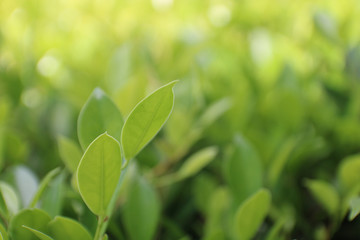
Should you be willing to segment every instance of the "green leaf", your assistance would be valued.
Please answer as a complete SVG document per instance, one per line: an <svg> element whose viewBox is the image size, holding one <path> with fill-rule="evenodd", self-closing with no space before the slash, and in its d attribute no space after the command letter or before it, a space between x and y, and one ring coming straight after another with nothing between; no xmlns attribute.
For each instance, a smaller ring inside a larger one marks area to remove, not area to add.
<svg viewBox="0 0 360 240"><path fill-rule="evenodd" d="M45 189L48 185L51 180L60 172L60 168L55 168L46 175L41 182L39 187L29 206L30 208L34 208L42 195Z"/></svg>
<svg viewBox="0 0 360 240"><path fill-rule="evenodd" d="M92 240L92 238L90 234L81 224L76 221L69 218L58 216L57 216L50 222L49 222L48 226L50 234L54 239L55 240Z"/></svg>
<svg viewBox="0 0 360 240"><path fill-rule="evenodd" d="M59 153L61 158L65 165L69 170L72 173L76 172L79 163L82 155L82 153L80 149L75 142L70 139L66 138L67 137L60 136L58 139L58 143Z"/></svg>
<svg viewBox="0 0 360 240"><path fill-rule="evenodd" d="M156 228L158 224L160 213L160 203L157 195L155 191L149 183L143 178L139 176L135 176L130 185L129 188L128 198L123 210L123 214L125 227L129 235L131 240L148 240L153 239L155 232Z"/></svg>
<svg viewBox="0 0 360 240"><path fill-rule="evenodd" d="M350 200L350 209L349 220L352 221L360 212L360 197L357 197Z"/></svg>
<svg viewBox="0 0 360 240"><path fill-rule="evenodd" d="M121 136L122 143L126 160L132 159L142 148L146 146L151 139L155 136L168 119L172 111L174 103L174 98L173 87L177 81L173 81L168 84L158 89L137 104L128 117L124 124Z"/></svg>
<svg viewBox="0 0 360 240"><path fill-rule="evenodd" d="M35 195L39 185L38 179L37 177L32 170L25 166L21 165L14 168L14 172L13 172L15 179L16 186L23 206L29 206L32 200Z"/></svg>
<svg viewBox="0 0 360 240"><path fill-rule="evenodd" d="M25 227L24 228L29 230L30 231L36 236L40 239L43 240L52 240L54 239L45 234L35 229L28 227L24 225L21 227Z"/></svg>
<svg viewBox="0 0 360 240"><path fill-rule="evenodd" d="M120 140L120 136L123 123L123 119L121 114L119 110L112 100L99 88L96 88L91 95L83 107L79 115L77 127L78 131L78 137L81 145L83 149L86 149L91 142L98 136L106 131L117 140Z"/></svg>
<svg viewBox="0 0 360 240"><path fill-rule="evenodd" d="M106 210L120 177L122 160L121 156L120 145L115 139L106 133L104 133L95 139L89 146L82 158L78 167L77 174L79 191L84 201L91 211L97 215L104 216Z"/></svg>
<svg viewBox="0 0 360 240"><path fill-rule="evenodd" d="M335 215L337 212L339 208L340 200L339 196L337 192L334 188L333 186L326 182L321 180L306 180L305 184L306 184L307 187L311 192L314 197L324 208L330 215Z"/></svg>
<svg viewBox="0 0 360 240"><path fill-rule="evenodd" d="M271 195L269 191L265 189L261 189L254 194L250 197L241 205L240 205L235 214L234 229L238 240L248 240L252 238L255 234L264 220L269 210L271 203Z"/></svg>
<svg viewBox="0 0 360 240"><path fill-rule="evenodd" d="M41 198L41 209L45 210L51 217L56 217L54 216L59 215L62 209L62 203L64 198L65 192L64 182L66 178L66 174L63 172L56 176L49 184L48 188L46 188Z"/></svg>
<svg viewBox="0 0 360 240"><path fill-rule="evenodd" d="M51 220L49 215L45 212L39 209L24 209L14 216L11 221L9 227L9 234L11 239L16 240L38 240L38 238L32 233L26 229L22 227L24 225L37 230L41 232L47 232L47 225Z"/></svg>
<svg viewBox="0 0 360 240"><path fill-rule="evenodd" d="M243 137L237 135L234 139L234 148L224 163L224 167L225 177L229 185L229 187L238 203L239 204L262 187L263 175L262 164L260 159L257 153L250 143Z"/></svg>
<svg viewBox="0 0 360 240"><path fill-rule="evenodd" d="M340 182L340 186L341 186L343 191L347 194L356 188L360 183L360 173L359 175L360 169L360 155L354 155L344 159L340 164L338 173L338 177Z"/></svg>
<svg viewBox="0 0 360 240"><path fill-rule="evenodd" d="M2 203L6 205L5 206L1 206L1 210L7 215L8 213L10 216L18 212L20 207L20 204L19 199L16 193L12 187L6 183L4 182L0 182L0 189L2 197Z"/></svg>
<svg viewBox="0 0 360 240"><path fill-rule="evenodd" d="M5 228L1 223L0 225L0 233L2 238L0 238L0 240L3 239L4 240L8 240L8 236L7 232Z"/></svg>
<svg viewBox="0 0 360 240"><path fill-rule="evenodd" d="M202 169L213 160L216 155L218 151L217 147L211 146L213 147L208 147L201 150L197 152L187 159L183 165L181 167L177 173L177 176L178 180L184 179L190 177L194 175Z"/></svg>

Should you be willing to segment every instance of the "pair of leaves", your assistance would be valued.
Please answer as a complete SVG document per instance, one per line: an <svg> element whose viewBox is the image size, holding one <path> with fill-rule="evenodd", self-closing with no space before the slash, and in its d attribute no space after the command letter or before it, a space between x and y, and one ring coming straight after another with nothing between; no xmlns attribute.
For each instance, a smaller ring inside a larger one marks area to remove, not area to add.
<svg viewBox="0 0 360 240"><path fill-rule="evenodd" d="M82 110L79 117L78 124L78 133L80 142L83 148L87 148L77 168L77 175L79 191L83 199L91 211L97 215L104 216L114 193L121 173L122 161L121 147L119 142L121 137L121 142L126 162L135 157L138 152L156 135L168 118L172 110L174 101L174 94L172 88L177 81L173 81L157 90L137 104L128 117L123 125L121 114L113 102L100 90L96 89Z"/></svg>
<svg viewBox="0 0 360 240"><path fill-rule="evenodd" d="M69 240L76 240L80 239L85 240L91 240L92 238L89 232L79 223L69 218L63 217L58 216L51 220L50 216L45 212L39 209L25 209L17 214L10 223L9 229L9 233L12 239L17 240L25 239L30 240L62 240L66 239Z"/></svg>

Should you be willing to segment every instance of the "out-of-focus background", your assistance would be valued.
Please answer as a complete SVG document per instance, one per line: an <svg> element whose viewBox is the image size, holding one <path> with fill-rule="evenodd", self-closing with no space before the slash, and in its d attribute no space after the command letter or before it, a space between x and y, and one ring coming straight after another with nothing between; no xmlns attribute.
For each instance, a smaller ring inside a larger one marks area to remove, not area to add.
<svg viewBox="0 0 360 240"><path fill-rule="evenodd" d="M50 170L62 164L59 154L57 140L61 134L77 142L76 123L80 109L95 87L101 87L115 102L124 116L144 97L159 86L176 79L181 81L175 86L176 102L172 116L160 134L137 159L138 169L159 197L161 213L152 239L228 239L227 230L232 223L223 220L224 215L262 186L271 190L272 206L268 216L257 234L257 239L356 239L360 237L359 220L348 221L348 212L359 193L360 173L360 121L360 2L355 0L344 1L326 0L322 1L246 0L237 1L143 0L1 0L0 5L0 157L1 175L4 180L21 169L39 180ZM215 146L219 152L211 163L193 176L179 182L156 184L155 182L178 170L187 157L207 146ZM120 209L109 232L112 239L127 239L130 234ZM75 217L77 212L62 199L58 213ZM64 193L63 199L69 199L74 193ZM71 190L68 180L64 180L65 189ZM91 228L91 224L84 220L84 224ZM212 233L216 224L217 234Z"/></svg>

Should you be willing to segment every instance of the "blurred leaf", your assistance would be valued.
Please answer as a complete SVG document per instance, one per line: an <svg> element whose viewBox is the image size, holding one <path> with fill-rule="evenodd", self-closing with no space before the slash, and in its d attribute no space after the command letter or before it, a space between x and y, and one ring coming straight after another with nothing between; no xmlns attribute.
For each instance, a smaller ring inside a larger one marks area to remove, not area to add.
<svg viewBox="0 0 360 240"><path fill-rule="evenodd" d="M42 195L45 189L48 185L51 180L60 172L60 168L56 168L51 171L45 176L41 182L39 187L30 204L29 205L30 208L34 208Z"/></svg>
<svg viewBox="0 0 360 240"><path fill-rule="evenodd" d="M260 159L257 153L250 143L243 137L237 135L234 139L234 148L232 152L226 161L224 161L224 173L225 177L234 196L238 203L240 203L261 188L263 184L262 168L262 164Z"/></svg>
<svg viewBox="0 0 360 240"><path fill-rule="evenodd" d="M48 230L51 234L55 240L92 240L92 238L90 234L81 224L74 220L69 218L58 216L57 215L48 225Z"/></svg>
<svg viewBox="0 0 360 240"><path fill-rule="evenodd" d="M29 206L29 205L34 197L39 186L38 179L34 173L28 168L24 166L16 166L14 170L14 176L16 185L19 192L20 198L24 207Z"/></svg>
<svg viewBox="0 0 360 240"><path fill-rule="evenodd" d="M306 180L305 184L315 198L324 208L330 215L334 215L338 212L339 208L340 200L338 194L336 190L333 186L326 182L319 180Z"/></svg>
<svg viewBox="0 0 360 240"><path fill-rule="evenodd" d="M227 217L226 212L230 205L230 195L228 189L224 187L218 187L213 193L209 200L209 204L205 227L204 230L204 239L210 238L210 239L216 236L221 236L225 233L222 230L228 231L225 226L229 223L225 221Z"/></svg>
<svg viewBox="0 0 360 240"><path fill-rule="evenodd" d="M54 239L45 234L35 229L28 227L24 225L23 226L24 228L29 230L30 231L36 236L40 239L43 240L52 240Z"/></svg>
<svg viewBox="0 0 360 240"><path fill-rule="evenodd" d="M324 36L331 40L337 40L338 36L338 32L336 22L334 18L329 14L323 11L319 11L315 13L314 17L314 21L315 25L320 31Z"/></svg>
<svg viewBox="0 0 360 240"><path fill-rule="evenodd" d="M352 156L347 157L343 160L342 160L338 169L338 176L342 189L345 193L348 193L358 186L360 183L360 173L359 175L360 169L360 155L354 155Z"/></svg>
<svg viewBox="0 0 360 240"><path fill-rule="evenodd" d="M272 161L268 171L268 178L270 182L271 186L274 186L279 178L285 166L291 155L293 150L294 150L298 143L298 137L292 137L284 142L281 146L278 152Z"/></svg>
<svg viewBox="0 0 360 240"><path fill-rule="evenodd" d="M204 215L208 213L209 209L209 200L211 197L217 186L217 184L214 178L211 174L202 173L195 178L192 187L192 191L197 208L201 211Z"/></svg>
<svg viewBox="0 0 360 240"><path fill-rule="evenodd" d="M11 186L4 182L0 182L0 189L2 197L1 205L4 204L5 204L5 206L1 206L1 210L7 215L9 214L11 216L15 214L19 211L20 207L20 204L19 199L16 193Z"/></svg>
<svg viewBox="0 0 360 240"><path fill-rule="evenodd" d="M82 156L82 153L80 149L76 144L75 142L70 139L66 138L67 137L60 136L58 139L58 145L60 156L65 165L71 173L75 173L79 163Z"/></svg>
<svg viewBox="0 0 360 240"><path fill-rule="evenodd" d="M79 115L78 122L78 137L81 145L84 150L88 147L91 142L102 133L107 132L117 140L119 141L120 139L121 130L123 125L123 119L121 114L117 107L114 103L100 88L96 88L91 95L83 107Z"/></svg>
<svg viewBox="0 0 360 240"><path fill-rule="evenodd" d="M79 191L85 203L94 214L104 217L107 208L117 185L117 183L120 177L122 160L121 156L120 145L115 139L106 133L102 134L93 141L85 152L78 167L77 174Z"/></svg>
<svg viewBox="0 0 360 240"><path fill-rule="evenodd" d="M174 102L174 94L172 89L177 81L173 81L161 87L137 104L128 117L124 124L122 132L122 143L126 160L128 161L134 157L142 148L146 146L151 139L155 136L167 120L173 108Z"/></svg>
<svg viewBox="0 0 360 240"><path fill-rule="evenodd" d="M51 217L55 217L55 216L60 214L62 209L62 204L64 200L64 184L66 177L64 172L62 172L51 181L48 186L44 191L40 199L41 199L41 209L45 210Z"/></svg>
<svg viewBox="0 0 360 240"><path fill-rule="evenodd" d="M1 223L0 226L0 232L1 238L0 239L7 240L8 240L8 234L5 228Z"/></svg>
<svg viewBox="0 0 360 240"><path fill-rule="evenodd" d="M208 147L200 150L189 157L183 164L179 170L176 174L177 175L177 179L180 180L193 176L206 166L213 160L216 155L218 151L217 147L213 146L212 147Z"/></svg>
<svg viewBox="0 0 360 240"><path fill-rule="evenodd" d="M349 221L355 220L354 219L360 212L360 197L356 197L358 198L354 198L350 200L350 210L349 219L348 217Z"/></svg>
<svg viewBox="0 0 360 240"><path fill-rule="evenodd" d="M41 232L47 232L47 225L51 219L47 213L39 209L24 209L14 216L11 220L9 227L9 234L11 239L18 240L24 240L22 239L31 240L39 240L33 233L22 227L24 225L37 230Z"/></svg>
<svg viewBox="0 0 360 240"><path fill-rule="evenodd" d="M127 201L123 209L123 219L125 227L130 239L135 240L149 240L153 239L158 223L160 215L160 202L158 198L157 194L151 185L143 178L139 176L134 176L128 189L128 196Z"/></svg>
<svg viewBox="0 0 360 240"><path fill-rule="evenodd" d="M253 195L247 199L244 203L240 205L235 214L234 224L234 228L237 239L242 240L250 240L255 234L264 220L270 208L271 204L271 195L269 191L265 189L261 189Z"/></svg>
<svg viewBox="0 0 360 240"><path fill-rule="evenodd" d="M196 121L196 126L204 129L212 124L220 117L231 108L232 104L229 98L224 98L217 101L208 107L199 118L197 122Z"/></svg>

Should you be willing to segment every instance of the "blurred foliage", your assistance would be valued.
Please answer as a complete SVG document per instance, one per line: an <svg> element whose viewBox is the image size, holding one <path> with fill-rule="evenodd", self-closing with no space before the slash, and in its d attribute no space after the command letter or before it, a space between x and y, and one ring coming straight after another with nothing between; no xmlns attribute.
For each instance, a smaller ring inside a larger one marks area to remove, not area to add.
<svg viewBox="0 0 360 240"><path fill-rule="evenodd" d="M80 109L95 87L101 87L115 102L125 118L135 104L153 90L167 82L177 79L175 108L167 124L160 134L137 158L124 182L117 210L108 227L109 239L137 239L131 222L136 222L126 206L139 204L148 211L142 198L149 196L160 215L146 217L157 220L155 239L234 239L233 216L244 201L262 188L270 189L272 201L269 214L256 234L255 239L353 239L360 236L360 220L348 221L347 216L350 207L353 219L358 211L360 187L358 154L360 150L360 2L355 0L343 1L311 1L257 0L225 1L155 0L149 1L101 0L1 0L0 5L0 152L1 190L19 194L23 208L34 193L24 182L37 186L40 178L56 166L62 166L57 140L61 136L67 137L72 150L78 156L77 124ZM70 177L70 171L65 171L51 182L40 207L53 216L58 214L78 219L92 234L97 221L82 202ZM215 146L218 150L214 159L206 160L207 166L195 164L197 170L180 178L179 171L187 159L194 159L194 154L210 146ZM56 202L56 212L49 213L52 201ZM11 215L20 207L16 205L5 213ZM66 150L59 150L62 156L67 155Z"/></svg>

